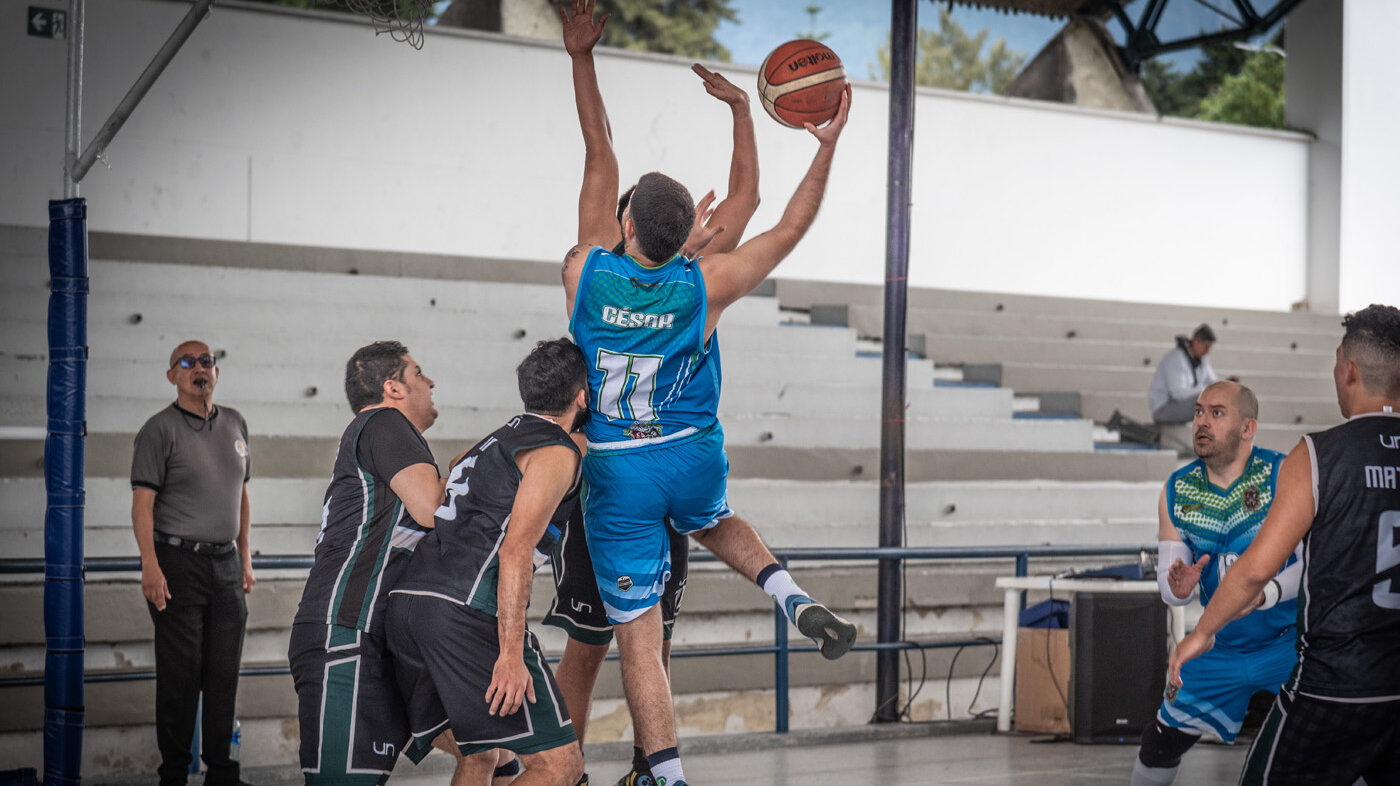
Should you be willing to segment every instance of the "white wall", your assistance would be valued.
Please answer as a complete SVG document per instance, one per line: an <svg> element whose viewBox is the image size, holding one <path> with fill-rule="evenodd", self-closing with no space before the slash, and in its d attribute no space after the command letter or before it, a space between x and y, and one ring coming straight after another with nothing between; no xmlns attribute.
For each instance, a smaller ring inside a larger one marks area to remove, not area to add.
<svg viewBox="0 0 1400 786"><path fill-rule="evenodd" d="M1400 115L1400 77L1395 70L1393 38L1386 35L1400 27L1400 6L1390 0L1345 0L1342 83L1343 96L1341 206L1341 262L1340 305L1347 312L1375 302L1400 306L1400 253L1397 249L1397 228L1400 224L1400 151L1396 144Z"/></svg>
<svg viewBox="0 0 1400 786"><path fill-rule="evenodd" d="M360 19L290 13L221 3L198 30L116 140L82 185L92 229L209 238L540 259L557 259L572 241L582 149L573 109L568 60L560 47L522 39L432 31L422 52L374 35ZM1304 296L1307 141L1302 137L923 90L917 99L911 284L979 290L1281 309ZM602 50L597 61L626 181L654 168L669 172L698 191L724 186L729 155L729 114L703 91L683 60ZM887 93L882 85L860 83L818 224L780 271L782 276L871 283L883 282ZM27 36L14 24L0 27L0 107L0 166L0 223L43 226L47 200L60 196L65 44ZM146 0L89 2L84 138L92 135L187 9L187 4ZM765 197L753 227L775 222L815 148L810 138L767 120L754 101ZM752 90L754 69L721 66L738 83Z"/></svg>

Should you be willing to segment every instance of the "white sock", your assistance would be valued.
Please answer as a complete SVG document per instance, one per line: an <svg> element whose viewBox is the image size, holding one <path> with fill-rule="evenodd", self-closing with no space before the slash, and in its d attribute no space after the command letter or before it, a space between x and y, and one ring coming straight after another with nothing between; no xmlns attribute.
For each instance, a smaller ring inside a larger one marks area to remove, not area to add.
<svg viewBox="0 0 1400 786"><path fill-rule="evenodd" d="M810 601L810 597L797 585L788 571L780 568L775 569L767 569L760 574L762 590L772 598L787 614L791 619L794 610L790 606L790 601L794 598Z"/></svg>
<svg viewBox="0 0 1400 786"><path fill-rule="evenodd" d="M1130 781L1130 786L1167 786L1174 781L1179 767L1163 768L1149 767L1142 762L1140 758L1136 758Z"/></svg>
<svg viewBox="0 0 1400 786"><path fill-rule="evenodd" d="M651 772L657 786L668 786L685 780L680 758L676 757L660 763L651 764Z"/></svg>

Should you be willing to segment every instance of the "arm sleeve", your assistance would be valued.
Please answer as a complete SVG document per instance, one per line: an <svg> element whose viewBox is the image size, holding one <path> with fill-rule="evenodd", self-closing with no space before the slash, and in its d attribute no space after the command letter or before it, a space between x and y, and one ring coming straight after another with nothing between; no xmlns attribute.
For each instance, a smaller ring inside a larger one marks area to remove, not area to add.
<svg viewBox="0 0 1400 786"><path fill-rule="evenodd" d="M1195 563L1191 549L1184 542L1173 540L1159 540L1158 547L1157 580L1161 597L1170 606L1184 606L1191 602L1192 595L1182 598L1175 597L1168 580L1168 574L1171 567L1179 557L1186 564Z"/></svg>
<svg viewBox="0 0 1400 786"><path fill-rule="evenodd" d="M162 489L166 479L166 470L171 447L170 441L158 422L153 419L146 422L135 438L130 481L133 487L144 487L159 493Z"/></svg>
<svg viewBox="0 0 1400 786"><path fill-rule="evenodd" d="M433 457L423 437L399 411L387 408L369 419L361 432L357 446L357 458L361 466L368 470L371 474L387 483L400 471L414 464L425 463L437 468Z"/></svg>
<svg viewBox="0 0 1400 786"><path fill-rule="evenodd" d="M1303 567L1302 556L1302 547L1301 542L1295 549L1292 561L1283 568L1266 586L1264 591L1266 600L1261 609L1269 608L1280 602L1297 599Z"/></svg>

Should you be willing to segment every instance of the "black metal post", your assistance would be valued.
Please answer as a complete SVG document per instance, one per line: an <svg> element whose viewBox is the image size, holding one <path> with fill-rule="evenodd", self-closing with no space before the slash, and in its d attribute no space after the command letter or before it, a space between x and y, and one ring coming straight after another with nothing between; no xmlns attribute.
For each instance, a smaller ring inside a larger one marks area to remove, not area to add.
<svg viewBox="0 0 1400 786"><path fill-rule="evenodd" d="M905 436L907 277L910 239L912 152L914 116L914 69L916 42L917 0L892 0L891 20L886 255L886 278L884 295L882 410L880 474L879 546L902 547L905 506ZM877 640L881 643L894 643L902 638L903 562L898 559L881 559L878 570ZM898 721L899 652L892 649L877 653L875 722Z"/></svg>

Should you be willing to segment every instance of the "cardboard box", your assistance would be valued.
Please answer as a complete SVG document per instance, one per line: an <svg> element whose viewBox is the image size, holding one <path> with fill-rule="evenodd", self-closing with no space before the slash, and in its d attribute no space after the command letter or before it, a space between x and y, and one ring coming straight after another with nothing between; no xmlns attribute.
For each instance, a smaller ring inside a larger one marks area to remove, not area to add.
<svg viewBox="0 0 1400 786"><path fill-rule="evenodd" d="M1069 630L1064 629L1019 628L1015 669L1014 730L1047 733L1069 733L1071 729L1069 716L1070 674Z"/></svg>

